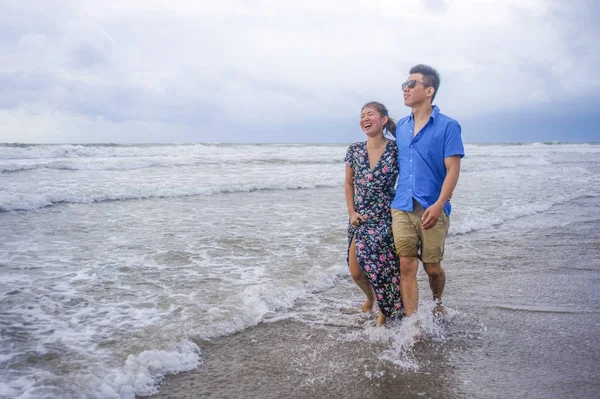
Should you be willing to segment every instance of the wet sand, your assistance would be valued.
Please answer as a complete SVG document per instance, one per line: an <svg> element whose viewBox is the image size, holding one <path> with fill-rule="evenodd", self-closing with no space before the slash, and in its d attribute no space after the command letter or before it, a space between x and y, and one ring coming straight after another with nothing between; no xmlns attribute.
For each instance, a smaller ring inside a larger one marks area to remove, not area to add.
<svg viewBox="0 0 600 399"><path fill-rule="evenodd" d="M204 354L204 365L197 371L169 378L157 398L190 398L194 397L237 398L291 398L328 397L351 398L373 397L377 398L420 397L452 398L461 397L460 384L445 371L452 370L444 358L444 348L438 344L427 342L418 343L413 350L417 357L424 351L434 355L429 358L428 365L418 372L401 370L389 363L381 362L374 354L383 351L383 345L370 342L340 340L339 335L344 328L329 327L319 328L294 321L288 320L274 323L263 324L242 333L208 342L199 342Z"/></svg>
<svg viewBox="0 0 600 399"><path fill-rule="evenodd" d="M299 302L287 319L265 323L231 336L196 342L202 349L203 364L195 371L168 377L155 398L533 398L597 398L600 391L600 292L600 211L594 199L583 199L557 206L545 214L519 219L495 229L449 237L447 263L448 280L445 301L452 314L445 323L434 322L426 314L428 290L424 273L420 274L422 338L414 343L405 325L374 328L375 315L345 314L336 306L335 297L351 295L358 308L362 302L358 290L348 278L329 290L315 294L330 300L331 306L315 315L305 310L314 305L310 299Z"/></svg>

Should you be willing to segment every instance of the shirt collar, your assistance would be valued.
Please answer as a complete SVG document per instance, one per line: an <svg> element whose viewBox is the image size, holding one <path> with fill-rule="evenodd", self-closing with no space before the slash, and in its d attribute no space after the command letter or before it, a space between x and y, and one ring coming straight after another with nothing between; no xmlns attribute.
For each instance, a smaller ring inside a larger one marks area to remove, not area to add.
<svg viewBox="0 0 600 399"><path fill-rule="evenodd" d="M433 105L432 108L432 112L430 116L430 119L436 120L435 119L440 113L439 107L437 105ZM414 119L414 115L413 112L411 112L410 117L410 119Z"/></svg>

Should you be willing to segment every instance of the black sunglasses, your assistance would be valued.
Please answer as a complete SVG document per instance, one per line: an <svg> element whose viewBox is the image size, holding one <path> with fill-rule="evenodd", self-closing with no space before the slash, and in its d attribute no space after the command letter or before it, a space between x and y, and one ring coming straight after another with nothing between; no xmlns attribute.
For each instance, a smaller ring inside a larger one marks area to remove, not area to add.
<svg viewBox="0 0 600 399"><path fill-rule="evenodd" d="M402 90L403 90L408 87L410 89L414 88L415 87L417 83L419 83L423 84L424 87L429 87L429 85L427 83L413 79L402 83Z"/></svg>

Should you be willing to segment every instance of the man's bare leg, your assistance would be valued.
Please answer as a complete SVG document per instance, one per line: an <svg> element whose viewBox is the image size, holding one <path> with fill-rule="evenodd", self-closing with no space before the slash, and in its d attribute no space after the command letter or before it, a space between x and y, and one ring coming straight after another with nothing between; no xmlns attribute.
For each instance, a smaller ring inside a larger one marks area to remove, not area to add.
<svg viewBox="0 0 600 399"><path fill-rule="evenodd" d="M436 303L436 307L434 311L441 313L445 313L445 310L442 304L442 295L444 290L446 278L445 276L445 272L441 265L441 261L436 263L425 263L424 266L425 270L428 275L430 287L433 295L433 299Z"/></svg>
<svg viewBox="0 0 600 399"><path fill-rule="evenodd" d="M412 315L418 309L418 287L417 280L418 262L419 262L417 257L400 257L400 285L401 295L405 313L407 317Z"/></svg>
<svg viewBox="0 0 600 399"><path fill-rule="evenodd" d="M371 285L370 282L361 268L358 262L356 254L355 239L353 238L350 246L349 255L349 266L351 275L356 284L357 284L366 295L366 299L364 303L361 308L362 312L368 312L372 311L373 306L375 299L375 294Z"/></svg>

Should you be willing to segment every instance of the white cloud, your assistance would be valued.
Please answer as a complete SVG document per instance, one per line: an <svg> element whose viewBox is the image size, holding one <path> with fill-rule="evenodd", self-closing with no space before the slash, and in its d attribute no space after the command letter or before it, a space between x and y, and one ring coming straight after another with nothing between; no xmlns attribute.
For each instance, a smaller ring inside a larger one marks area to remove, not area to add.
<svg viewBox="0 0 600 399"><path fill-rule="evenodd" d="M399 87L411 65L422 62L438 67L443 79L437 102L443 110L460 120L495 110L519 108L566 99L578 100L595 94L600 82L596 47L597 31L585 30L572 16L574 3L539 0L501 1L488 0L368 1L325 1L321 0L261 1L62 1L49 8L45 1L0 1L6 15L0 18L0 33L8 32L0 50L0 80L6 86L0 96L3 119L22 120L33 136L1 129L0 141L26 141L17 137L38 137L49 131L37 122L56 124L55 137L76 137L84 119L89 141L101 141L89 136L113 129L123 141L138 140L119 127L141 126L157 135L147 141L166 141L160 135L168 125L181 132L194 131L193 141L212 138L218 125L225 139L235 142L236 132L227 132L227 125L286 126L338 118L356 118L362 103L373 99L386 103L394 117L406 114ZM22 112L19 101L27 103L36 113ZM89 128L97 123L102 129Z"/></svg>
<svg viewBox="0 0 600 399"><path fill-rule="evenodd" d="M43 110L33 110L24 103L20 107L7 111L0 111L0 132L13 137L12 141L26 143L120 143L124 142L133 143L147 143L162 142L183 143L192 141L197 142L203 141L200 132L192 127L173 123L134 121L127 121L120 123L109 121L103 118L93 118L68 114L59 111ZM211 133L210 140L204 141L217 142L224 141L223 132L216 125L210 129L204 128ZM0 135L0 142L4 141Z"/></svg>

